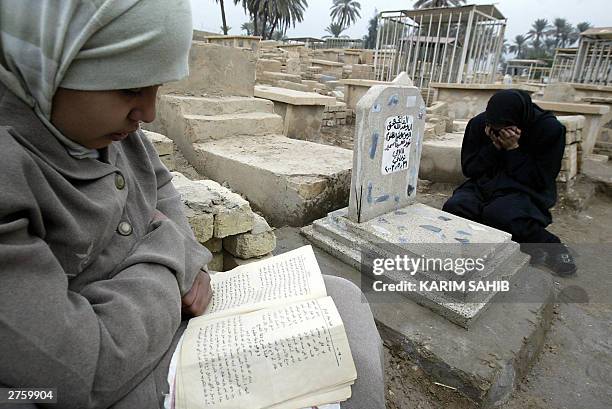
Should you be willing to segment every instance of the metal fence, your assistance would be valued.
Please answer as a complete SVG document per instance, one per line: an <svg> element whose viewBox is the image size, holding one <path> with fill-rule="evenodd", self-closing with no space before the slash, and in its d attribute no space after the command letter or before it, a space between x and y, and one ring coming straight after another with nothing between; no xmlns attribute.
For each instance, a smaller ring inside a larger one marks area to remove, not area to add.
<svg viewBox="0 0 612 409"><path fill-rule="evenodd" d="M550 82L570 82L572 78L573 70L578 48L556 48L550 75Z"/></svg>
<svg viewBox="0 0 612 409"><path fill-rule="evenodd" d="M312 43L311 48L316 49L361 49L364 47L364 43L362 39L339 38L323 38L324 42L320 43Z"/></svg>
<svg viewBox="0 0 612 409"><path fill-rule="evenodd" d="M608 85L612 84L612 39L598 38L590 38L582 36L580 42L573 69L572 74L571 82L599 85Z"/></svg>
<svg viewBox="0 0 612 409"><path fill-rule="evenodd" d="M389 81L402 71L406 71L416 86L421 89L428 103L432 98L430 84L434 82L459 83L492 83L500 60L506 24L506 20L493 5L472 5L452 8L435 8L415 10L386 11L379 14L376 50L374 60L376 80Z"/></svg>

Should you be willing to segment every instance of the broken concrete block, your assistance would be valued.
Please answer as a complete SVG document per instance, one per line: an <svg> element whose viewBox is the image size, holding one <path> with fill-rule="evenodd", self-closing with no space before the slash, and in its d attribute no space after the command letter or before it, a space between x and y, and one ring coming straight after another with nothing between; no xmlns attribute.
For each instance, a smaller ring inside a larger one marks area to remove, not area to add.
<svg viewBox="0 0 612 409"><path fill-rule="evenodd" d="M234 256L227 252L224 252L224 258L223 256L224 266L224 271L227 271L237 267L253 263L254 262L273 257L271 253L258 258L244 259L239 258Z"/></svg>
<svg viewBox="0 0 612 409"><path fill-rule="evenodd" d="M232 192L218 183L211 180L204 180L192 181L179 173L173 172L173 183L180 194L183 202L186 206L196 214L210 214L214 217L213 228L213 237L221 238L249 231L253 228L253 213L248 202L239 195ZM212 236L202 241L202 243L208 241Z"/></svg>
<svg viewBox="0 0 612 409"><path fill-rule="evenodd" d="M436 135L435 128L435 124L433 123L425 123L425 127L424 138L434 138Z"/></svg>
<svg viewBox="0 0 612 409"><path fill-rule="evenodd" d="M428 118L431 115L447 116L448 114L448 106L446 102L444 101L439 101L432 103L432 105L426 108L426 114Z"/></svg>
<svg viewBox="0 0 612 409"><path fill-rule="evenodd" d="M463 133L465 132L468 122L467 120L454 120L453 123L453 132L458 133L458 132Z"/></svg>
<svg viewBox="0 0 612 409"><path fill-rule="evenodd" d="M201 244L203 244L211 253L216 253L221 251L222 249L222 239L213 237L206 242Z"/></svg>
<svg viewBox="0 0 612 409"><path fill-rule="evenodd" d="M576 115L574 116L557 116L557 118L565 127L566 128L566 132L573 132L577 130L578 129L578 125L580 121L580 118L582 118L584 123L584 118L585 117Z"/></svg>
<svg viewBox="0 0 612 409"><path fill-rule="evenodd" d="M215 272L219 272L224 271L224 253L222 252L218 252L216 253L212 253L213 258L212 259L208 264L207 266L209 271Z"/></svg>
<svg viewBox="0 0 612 409"><path fill-rule="evenodd" d="M568 158L575 159L577 155L577 148L578 144L574 143L570 144L567 144L565 147L563 158Z"/></svg>
<svg viewBox="0 0 612 409"><path fill-rule="evenodd" d="M275 235L263 217L255 214L254 218L255 220L253 229L249 232L237 235L227 237L223 239L223 245L224 249L234 256L244 259L262 256L273 251L276 246L276 239Z"/></svg>
<svg viewBox="0 0 612 409"><path fill-rule="evenodd" d="M173 154L169 155L164 155L159 157L162 162L166 167L169 171L174 171L176 167L176 162Z"/></svg>
<svg viewBox="0 0 612 409"><path fill-rule="evenodd" d="M207 213L197 212L184 204L183 207L183 211L198 242L203 244L213 237L214 225L214 215Z"/></svg>

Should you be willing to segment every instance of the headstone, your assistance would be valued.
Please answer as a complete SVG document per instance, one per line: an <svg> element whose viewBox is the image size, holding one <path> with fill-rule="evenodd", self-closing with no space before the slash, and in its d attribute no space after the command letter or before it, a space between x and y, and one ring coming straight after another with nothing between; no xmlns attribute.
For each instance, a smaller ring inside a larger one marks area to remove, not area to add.
<svg viewBox="0 0 612 409"><path fill-rule="evenodd" d="M402 73L391 85L377 85L372 87L357 104L356 142L354 146L353 167L349 205L349 218L358 223L365 222L385 213L407 206L415 201L416 189L424 129L426 107L418 88L414 87L406 74Z"/></svg>

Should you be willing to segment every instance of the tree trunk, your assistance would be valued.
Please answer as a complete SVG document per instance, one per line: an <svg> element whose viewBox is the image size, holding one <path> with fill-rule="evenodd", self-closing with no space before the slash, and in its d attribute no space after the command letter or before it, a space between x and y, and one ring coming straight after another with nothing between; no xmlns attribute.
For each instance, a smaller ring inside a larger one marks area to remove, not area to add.
<svg viewBox="0 0 612 409"><path fill-rule="evenodd" d="M279 17L277 16L272 26L271 25L270 34L270 38L272 38L272 34L273 35L279 20Z"/></svg>
<svg viewBox="0 0 612 409"><path fill-rule="evenodd" d="M220 5L221 9L222 19L224 36L228 34L228 29L226 21L226 17L224 7L224 0L219 0Z"/></svg>
<svg viewBox="0 0 612 409"><path fill-rule="evenodd" d="M270 39L269 33L267 33L266 29L268 17L268 15L267 0L264 3L264 9L262 27L262 38L265 40Z"/></svg>
<svg viewBox="0 0 612 409"><path fill-rule="evenodd" d="M258 0L254 1L252 5L252 9L250 10L254 24L254 35L256 36L260 35L259 30L258 24L259 12L259 5L260 1Z"/></svg>

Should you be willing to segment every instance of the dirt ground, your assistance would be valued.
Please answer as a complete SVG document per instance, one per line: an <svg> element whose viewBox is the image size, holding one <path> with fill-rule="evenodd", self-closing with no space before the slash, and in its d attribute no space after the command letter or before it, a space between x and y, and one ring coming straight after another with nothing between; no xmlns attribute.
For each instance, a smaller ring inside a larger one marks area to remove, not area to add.
<svg viewBox="0 0 612 409"><path fill-rule="evenodd" d="M586 408L608 409L612 407L612 323L612 281L608 270L595 274L593 268L581 268L588 258L587 254L578 254L577 259L579 270L576 278L554 280L559 289L572 285L577 285L592 294L599 290L609 295L600 295L592 304L562 303L556 305L554 319L542 353L526 378L520 384L510 400L503 408L512 409L557 409ZM474 404L451 389L434 383L412 362L402 352L385 347L387 407L391 409L476 408ZM549 228L574 249L586 245L612 252L612 199L602 194L594 194L586 209L578 211L562 203L552 211L554 223ZM418 200L439 209L452 192L451 186L424 182L419 189Z"/></svg>
<svg viewBox="0 0 612 409"><path fill-rule="evenodd" d="M557 235L574 250L579 270L577 277L566 279L556 278L555 283L559 292L567 287L583 289L593 300L586 303L566 302L561 296L555 307L554 319L542 353L526 378L522 380L512 397L503 407L507 409L568 409L572 408L612 409L612 276L604 265L612 256L612 197L595 192L595 186L584 178L578 178L574 186L570 189L560 185L558 203L551 211L554 222L548 229ZM386 390L387 407L391 409L476 408L473 403L448 387L433 382L412 362L401 351L385 346ZM440 209L451 194L454 186L426 181L419 181L417 201ZM353 125L333 128L323 128L320 138L314 142L338 146L349 149L353 147Z"/></svg>

